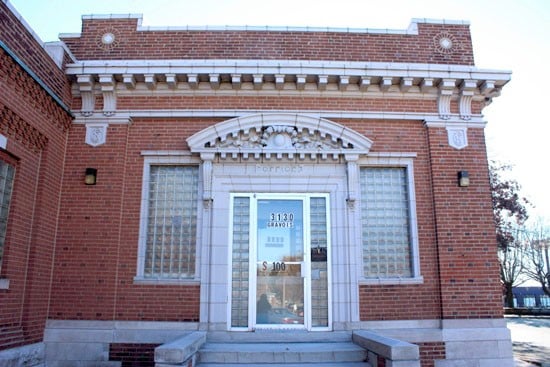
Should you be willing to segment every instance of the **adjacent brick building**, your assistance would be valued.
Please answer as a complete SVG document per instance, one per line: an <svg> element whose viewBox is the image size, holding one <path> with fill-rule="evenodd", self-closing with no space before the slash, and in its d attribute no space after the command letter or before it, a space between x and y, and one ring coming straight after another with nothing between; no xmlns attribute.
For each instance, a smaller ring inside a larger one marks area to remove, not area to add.
<svg viewBox="0 0 550 367"><path fill-rule="evenodd" d="M0 355L54 366L86 359L93 365L129 349L152 348L192 330L243 332L286 329L319 332L369 330L418 345L423 366L512 366L510 337L504 321L489 186L482 110L510 79L510 72L475 68L468 22L414 20L407 30L241 27L205 28L145 28L136 16L83 16L82 33L61 35L61 42L43 47L8 2L1 2L1 116L3 204L0 282ZM265 315L260 300L270 303Z"/></svg>

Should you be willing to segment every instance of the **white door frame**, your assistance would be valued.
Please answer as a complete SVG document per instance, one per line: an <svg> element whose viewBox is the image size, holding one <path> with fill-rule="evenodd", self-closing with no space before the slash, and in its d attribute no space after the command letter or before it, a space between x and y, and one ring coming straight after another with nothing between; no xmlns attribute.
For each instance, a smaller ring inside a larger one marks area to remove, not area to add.
<svg viewBox="0 0 550 367"><path fill-rule="evenodd" d="M249 262L249 287L248 326L245 330L252 331L256 330L257 266L257 209L257 201L266 199L281 200L301 200L303 204L303 248L302 277L304 281L304 325L268 324L263 324L258 328L265 329L331 330L332 330L332 309L331 270L330 241L331 237L330 228L330 195L326 193L232 193L230 196L232 209L234 197L250 197ZM327 278L328 286L327 293L328 318L326 327L312 327L311 278L311 247L310 198L324 198L326 205L327 229ZM230 272L228 287L229 300L228 305L228 330L243 330L243 328L231 327L231 305L232 285ZM229 256L229 268L232 269L232 231L230 231ZM233 223L233 214L231 209L230 223Z"/></svg>

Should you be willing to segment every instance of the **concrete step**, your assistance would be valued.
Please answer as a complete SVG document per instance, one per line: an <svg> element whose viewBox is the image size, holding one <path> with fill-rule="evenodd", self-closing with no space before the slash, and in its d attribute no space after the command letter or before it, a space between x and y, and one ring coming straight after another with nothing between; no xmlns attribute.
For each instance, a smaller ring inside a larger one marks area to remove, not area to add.
<svg viewBox="0 0 550 367"><path fill-rule="evenodd" d="M249 367L264 364L290 366L294 365L313 364L322 366L341 365L348 362L359 363L357 366L365 367L369 365L363 362L368 358L366 350L350 342L334 342L326 343L322 342L292 343L216 343L206 342L199 351L199 366L218 365L230 366L235 365L245 365Z"/></svg>
<svg viewBox="0 0 550 367"><path fill-rule="evenodd" d="M207 342L212 343L302 343L306 342L311 343L315 343L324 342L328 343L337 342L351 342L352 338L352 333L347 331L327 332L318 331L312 332L298 330L289 331L257 330L254 332L230 332L224 331L208 332L207 338Z"/></svg>

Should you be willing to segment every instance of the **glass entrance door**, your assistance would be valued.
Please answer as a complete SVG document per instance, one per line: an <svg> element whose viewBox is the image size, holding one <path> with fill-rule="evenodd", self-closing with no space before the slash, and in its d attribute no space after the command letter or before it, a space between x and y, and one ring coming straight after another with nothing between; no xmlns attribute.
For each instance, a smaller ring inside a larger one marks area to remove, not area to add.
<svg viewBox="0 0 550 367"><path fill-rule="evenodd" d="M312 330L330 330L331 321L330 258L330 231L328 201L329 196L325 194L248 194L232 194L231 216L232 220L231 231L230 302L228 306L230 330L252 330L266 328L292 328Z"/></svg>
<svg viewBox="0 0 550 367"><path fill-rule="evenodd" d="M305 327L304 318L307 269L304 258L306 241L304 227L304 204L303 199L281 199L267 198L257 200L257 225L256 270L256 317L255 321L256 327L272 325Z"/></svg>

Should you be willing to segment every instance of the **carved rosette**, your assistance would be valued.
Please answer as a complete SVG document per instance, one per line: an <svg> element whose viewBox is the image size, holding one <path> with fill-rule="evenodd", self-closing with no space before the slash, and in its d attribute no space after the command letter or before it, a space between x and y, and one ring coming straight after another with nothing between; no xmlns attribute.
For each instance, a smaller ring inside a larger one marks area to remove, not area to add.
<svg viewBox="0 0 550 367"><path fill-rule="evenodd" d="M449 54L454 52L458 50L460 46L458 42L453 35L448 32L441 32L434 36L433 41L434 47L437 52L441 54Z"/></svg>
<svg viewBox="0 0 550 367"><path fill-rule="evenodd" d="M105 28L101 33L97 40L97 47L105 51L110 51L118 46L121 40L119 32L113 28Z"/></svg>

